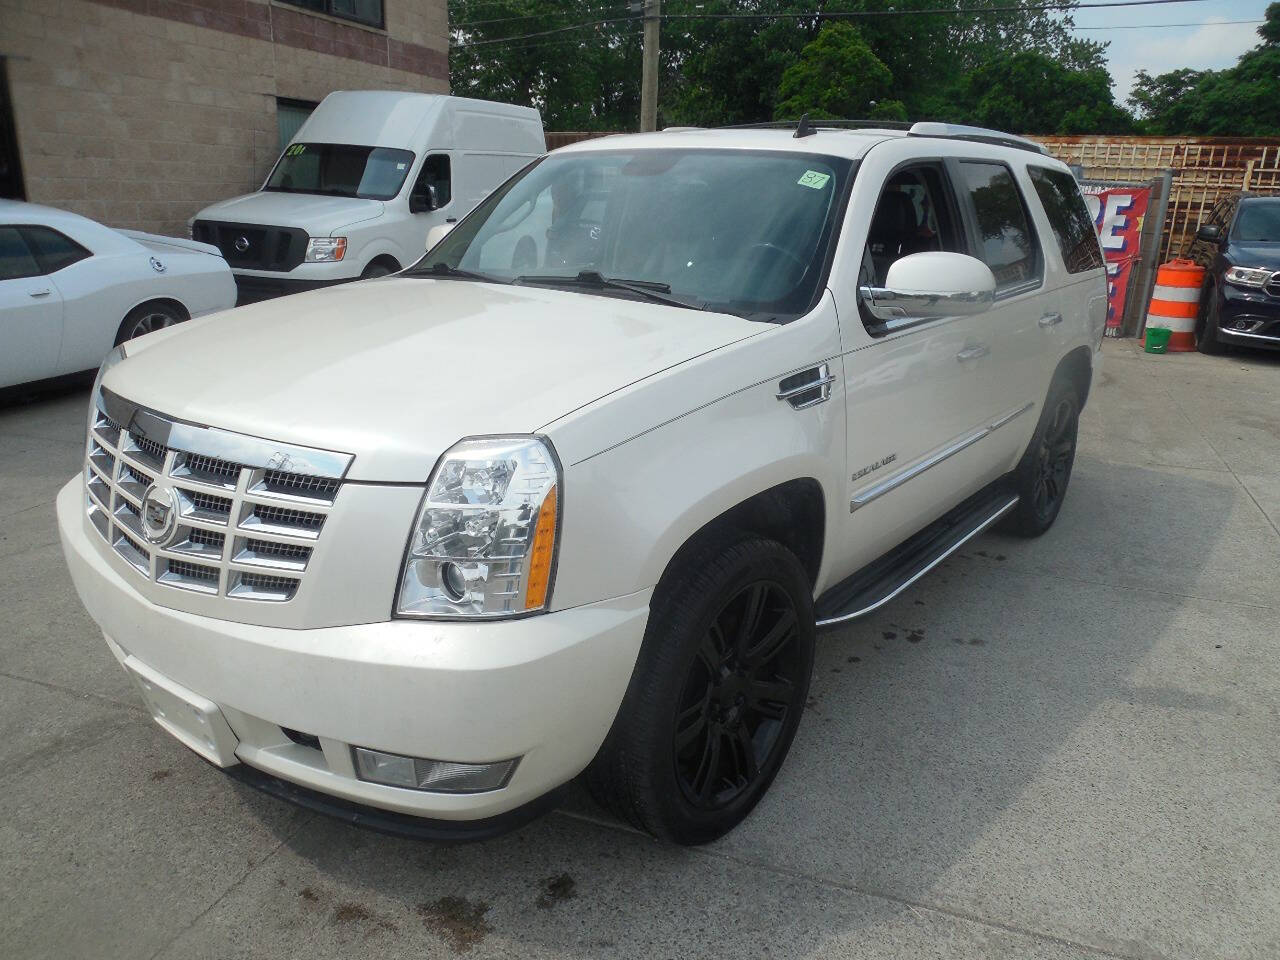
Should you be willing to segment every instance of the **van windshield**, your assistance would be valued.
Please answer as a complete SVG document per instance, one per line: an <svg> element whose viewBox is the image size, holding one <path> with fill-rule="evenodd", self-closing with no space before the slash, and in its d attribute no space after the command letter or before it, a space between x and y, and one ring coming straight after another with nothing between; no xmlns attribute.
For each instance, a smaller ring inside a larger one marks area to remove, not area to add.
<svg viewBox="0 0 1280 960"><path fill-rule="evenodd" d="M382 200L390 200L398 194L414 160L413 152L394 148L312 143L293 143L285 150L268 179L264 190Z"/></svg>
<svg viewBox="0 0 1280 960"><path fill-rule="evenodd" d="M553 153L496 191L408 273L566 288L592 294L638 297L763 320L784 320L809 311L821 290L852 163L846 159L789 152L686 148Z"/></svg>

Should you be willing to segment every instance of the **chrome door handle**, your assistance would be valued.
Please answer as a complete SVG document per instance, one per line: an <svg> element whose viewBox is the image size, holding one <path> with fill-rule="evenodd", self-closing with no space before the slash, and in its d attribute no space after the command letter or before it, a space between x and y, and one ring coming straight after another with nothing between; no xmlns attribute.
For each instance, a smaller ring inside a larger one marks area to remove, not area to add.
<svg viewBox="0 0 1280 960"><path fill-rule="evenodd" d="M50 287L45 289L34 291L30 291L29 294L32 298L41 298L50 295L52 291Z"/></svg>
<svg viewBox="0 0 1280 960"><path fill-rule="evenodd" d="M956 355L956 359L961 362L978 359L989 355L990 351L987 345L983 344L978 345L967 348L961 351Z"/></svg>
<svg viewBox="0 0 1280 960"><path fill-rule="evenodd" d="M1038 321L1038 325L1042 328L1048 328L1060 323L1063 321L1063 317L1060 313L1054 312L1043 315Z"/></svg>

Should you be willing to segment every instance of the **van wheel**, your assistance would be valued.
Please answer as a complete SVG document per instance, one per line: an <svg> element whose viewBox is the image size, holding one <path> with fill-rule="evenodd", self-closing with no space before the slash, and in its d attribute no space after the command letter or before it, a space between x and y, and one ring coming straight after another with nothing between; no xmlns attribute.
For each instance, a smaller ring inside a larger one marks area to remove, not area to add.
<svg viewBox="0 0 1280 960"><path fill-rule="evenodd" d="M1040 536L1052 526L1064 501L1073 465L1077 439L1080 405L1076 391L1068 380L1059 377L1052 385L1030 445L1012 475L1014 490L1019 496L1019 503L1004 520L1000 529L1012 534L1029 537Z"/></svg>
<svg viewBox="0 0 1280 960"><path fill-rule="evenodd" d="M116 345L187 320L187 315L174 305L163 303L141 304L133 309L124 319L119 327L115 341Z"/></svg>
<svg viewBox="0 0 1280 960"><path fill-rule="evenodd" d="M619 817L659 838L682 844L701 844L722 836L745 818L768 789L790 748L806 701L813 662L815 627L810 582L798 559L778 542L743 534L730 534L710 539L671 566L654 593L648 626L634 673L612 729L586 776L595 799Z"/></svg>

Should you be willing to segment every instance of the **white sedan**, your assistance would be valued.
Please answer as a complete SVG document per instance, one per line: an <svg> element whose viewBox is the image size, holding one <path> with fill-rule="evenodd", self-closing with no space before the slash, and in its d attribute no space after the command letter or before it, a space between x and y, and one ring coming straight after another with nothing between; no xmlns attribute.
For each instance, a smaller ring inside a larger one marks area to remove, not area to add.
<svg viewBox="0 0 1280 960"><path fill-rule="evenodd" d="M235 305L236 293L232 272L216 247L198 242L110 228L76 214L35 204L0 200L0 388L95 369L112 346L157 329Z"/></svg>

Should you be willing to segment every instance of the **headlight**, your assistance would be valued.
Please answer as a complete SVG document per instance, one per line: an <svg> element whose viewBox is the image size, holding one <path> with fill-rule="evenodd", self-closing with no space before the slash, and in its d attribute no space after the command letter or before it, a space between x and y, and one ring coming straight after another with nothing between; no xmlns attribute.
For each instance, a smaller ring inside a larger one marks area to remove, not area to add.
<svg viewBox="0 0 1280 960"><path fill-rule="evenodd" d="M318 238L309 238L305 255L305 262L334 262L343 260L347 244L347 237L322 237Z"/></svg>
<svg viewBox="0 0 1280 960"><path fill-rule="evenodd" d="M1255 288L1260 288L1266 284L1273 274L1273 270L1261 268L1232 267L1227 270L1225 277L1226 282L1236 285Z"/></svg>
<svg viewBox="0 0 1280 960"><path fill-rule="evenodd" d="M120 344L114 348L104 359L100 365L91 391L88 418L88 428L91 432L100 403L100 393L103 379L108 371L126 358L126 344Z"/></svg>
<svg viewBox="0 0 1280 960"><path fill-rule="evenodd" d="M533 437L496 437L463 440L446 453L435 467L411 532L396 602L397 616L437 618L503 618L546 610L550 597L558 534L561 489L559 464L548 441Z"/></svg>

